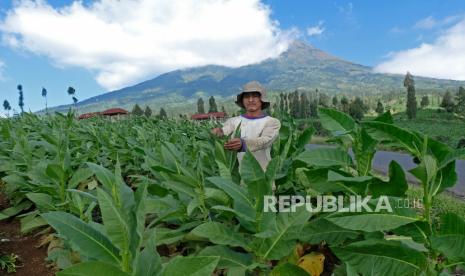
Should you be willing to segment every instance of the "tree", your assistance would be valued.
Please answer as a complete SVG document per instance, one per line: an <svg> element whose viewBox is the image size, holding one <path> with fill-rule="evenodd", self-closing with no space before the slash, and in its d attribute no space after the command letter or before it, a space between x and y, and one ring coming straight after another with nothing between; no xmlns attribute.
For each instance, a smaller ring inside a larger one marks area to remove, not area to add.
<svg viewBox="0 0 465 276"><path fill-rule="evenodd" d="M356 97L354 101L350 103L349 108L349 115L353 117L355 119L361 121L364 115L364 110L365 108L362 100L358 97Z"/></svg>
<svg viewBox="0 0 465 276"><path fill-rule="evenodd" d="M152 111L150 107L148 106L147 105L144 111L144 115L147 117L151 117L152 115Z"/></svg>
<svg viewBox="0 0 465 276"><path fill-rule="evenodd" d="M77 98L74 97L74 96L76 92L76 90L72 87L68 87L67 91L68 95L72 96L72 97L73 102L74 108L77 102Z"/></svg>
<svg viewBox="0 0 465 276"><path fill-rule="evenodd" d="M379 114L385 113L384 112L384 107L380 100L378 100L376 109L375 111Z"/></svg>
<svg viewBox="0 0 465 276"><path fill-rule="evenodd" d="M167 119L167 114L165 110L163 109L165 108L161 108L159 114L160 119Z"/></svg>
<svg viewBox="0 0 465 276"><path fill-rule="evenodd" d="M341 98L341 107L343 112L348 113L349 111L349 101L346 96L343 96L342 100Z"/></svg>
<svg viewBox="0 0 465 276"><path fill-rule="evenodd" d="M199 98L197 104L198 108L198 112L196 113L200 114L204 114L205 112L204 106L204 102L202 98Z"/></svg>
<svg viewBox="0 0 465 276"><path fill-rule="evenodd" d="M338 104L338 100L337 96L333 96L332 100L332 104L334 108L337 108Z"/></svg>
<svg viewBox="0 0 465 276"><path fill-rule="evenodd" d="M209 99L209 113L212 112L218 112L217 106L214 96L211 96Z"/></svg>
<svg viewBox="0 0 465 276"><path fill-rule="evenodd" d="M446 109L447 112L453 112L454 108L454 104L451 93L448 90L444 95L442 99L441 105L440 106Z"/></svg>
<svg viewBox="0 0 465 276"><path fill-rule="evenodd" d="M310 116L316 118L318 117L318 111L317 113L318 106L318 102L315 98L310 104Z"/></svg>
<svg viewBox="0 0 465 276"><path fill-rule="evenodd" d="M429 104L429 97L427 96L423 96L421 100L421 104L420 102L421 108L424 108L428 106Z"/></svg>
<svg viewBox="0 0 465 276"><path fill-rule="evenodd" d="M279 108L280 112L284 112L285 110L284 106L285 104L284 94L282 93L281 92L280 97Z"/></svg>
<svg viewBox="0 0 465 276"><path fill-rule="evenodd" d="M465 89L461 86L460 86L456 95L456 103L457 101L456 108L456 112L461 113L465 112Z"/></svg>
<svg viewBox="0 0 465 276"><path fill-rule="evenodd" d="M41 91L42 97L46 98L45 99L45 105L46 113L48 113L47 98L47 91L43 86L42 88L42 93Z"/></svg>
<svg viewBox="0 0 465 276"><path fill-rule="evenodd" d="M136 116L142 116L144 113L140 106L137 104L135 104L133 108L131 113Z"/></svg>
<svg viewBox="0 0 465 276"><path fill-rule="evenodd" d="M409 119L414 119L416 116L417 109L417 105L415 93L415 89L413 77L408 71L407 73L404 80L404 85L407 89L407 105L406 103L407 111L407 115Z"/></svg>
<svg viewBox="0 0 465 276"><path fill-rule="evenodd" d="M306 94L304 93L302 93L300 97L300 107L301 115L300 113L301 118L308 118L308 117L310 114L310 105Z"/></svg>
<svg viewBox="0 0 465 276"><path fill-rule="evenodd" d="M323 106L324 107L329 107L329 98L326 94L322 93L320 93L319 98L319 105Z"/></svg>
<svg viewBox="0 0 465 276"><path fill-rule="evenodd" d="M7 111L7 115L9 116L9 112L11 109L10 103L6 100L4 100L3 105L5 111Z"/></svg>
<svg viewBox="0 0 465 276"><path fill-rule="evenodd" d="M290 112L291 116L295 118L299 118L300 114L300 109L299 96L298 91L294 91L291 96L291 103L289 107L290 107Z"/></svg>
<svg viewBox="0 0 465 276"><path fill-rule="evenodd" d="M226 111L224 105L222 105L221 108L221 112L226 113Z"/></svg>
<svg viewBox="0 0 465 276"><path fill-rule="evenodd" d="M18 104L21 110L21 113L25 112L24 111L24 103L23 88L21 84L20 83L17 87L19 94L19 100Z"/></svg>

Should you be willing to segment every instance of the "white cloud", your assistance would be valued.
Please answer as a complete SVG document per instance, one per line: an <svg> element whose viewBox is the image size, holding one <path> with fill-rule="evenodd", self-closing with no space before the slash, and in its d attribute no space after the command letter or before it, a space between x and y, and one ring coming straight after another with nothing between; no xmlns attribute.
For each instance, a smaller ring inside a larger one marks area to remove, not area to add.
<svg viewBox="0 0 465 276"><path fill-rule="evenodd" d="M380 64L373 69L377 72L405 74L408 70L414 75L446 79L465 80L465 19L463 19L445 31L432 43L423 43L418 47L390 54L389 60Z"/></svg>
<svg viewBox="0 0 465 276"><path fill-rule="evenodd" d="M425 17L427 18L422 19L415 23L414 28L421 29L431 29L435 27L438 23L432 16Z"/></svg>
<svg viewBox="0 0 465 276"><path fill-rule="evenodd" d="M413 28L416 29L421 29L430 30L438 27L442 27L455 23L463 18L463 15L452 15L454 16L449 16L442 19L437 20L431 16L429 16L418 21L414 24Z"/></svg>
<svg viewBox="0 0 465 276"><path fill-rule="evenodd" d="M239 66L260 61L267 58L277 56L286 49L294 37L292 31L282 31L276 22L270 19L270 8L256 0L118 0L97 0L88 7L79 1L59 9L52 7L44 0L20 0L13 9L9 11L0 26L3 41L11 47L20 49L50 58L57 66L76 66L85 68L95 72L97 82L107 89L117 89L174 69L211 64L231 66Z"/></svg>
<svg viewBox="0 0 465 276"><path fill-rule="evenodd" d="M325 30L324 26L323 28L324 21L319 21L317 25L307 28L307 35L310 36L314 36L321 35Z"/></svg>

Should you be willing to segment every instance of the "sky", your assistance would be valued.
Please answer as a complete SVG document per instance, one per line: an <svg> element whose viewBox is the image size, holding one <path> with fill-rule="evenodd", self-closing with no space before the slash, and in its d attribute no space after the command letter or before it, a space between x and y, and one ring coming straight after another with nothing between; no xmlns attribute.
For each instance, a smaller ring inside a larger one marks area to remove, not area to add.
<svg viewBox="0 0 465 276"><path fill-rule="evenodd" d="M414 75L448 79L465 80L465 0L389 0L369 1L315 0L309 1L291 0L83 0L0 0L0 102L7 100L13 109L18 110L18 84L23 85L25 110L37 111L44 108L45 100L41 95L42 88L46 88L49 106L73 103L66 91L69 86L75 87L77 99L81 100L110 91L136 84L173 70L210 64L236 67L278 56L296 39L303 40L331 54L352 62L373 67L374 72L398 73L403 74L408 70ZM4 112L0 105L0 113Z"/></svg>

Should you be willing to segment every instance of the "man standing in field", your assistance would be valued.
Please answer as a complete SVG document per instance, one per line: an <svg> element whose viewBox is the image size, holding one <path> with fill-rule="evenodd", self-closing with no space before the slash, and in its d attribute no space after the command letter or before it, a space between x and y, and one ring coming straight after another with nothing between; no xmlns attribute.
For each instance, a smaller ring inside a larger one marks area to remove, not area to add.
<svg viewBox="0 0 465 276"><path fill-rule="evenodd" d="M234 138L224 144L225 149L233 151L238 151L238 160L240 165L246 150L250 150L264 171L271 159L270 153L272 144L278 136L281 125L279 120L263 113L263 110L269 107L270 103L266 98L266 90L255 80L244 85L242 90L237 96L236 104L246 110L246 113L239 116L228 119L224 124L222 128L215 128L211 131L218 136L228 135L234 132L240 123L240 128L241 134L240 138Z"/></svg>

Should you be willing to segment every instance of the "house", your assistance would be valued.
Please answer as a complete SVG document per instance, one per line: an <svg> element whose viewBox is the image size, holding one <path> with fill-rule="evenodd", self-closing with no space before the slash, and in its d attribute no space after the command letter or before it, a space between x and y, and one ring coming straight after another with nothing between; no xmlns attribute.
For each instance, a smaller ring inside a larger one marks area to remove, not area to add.
<svg viewBox="0 0 465 276"><path fill-rule="evenodd" d="M129 112L121 108L111 108L101 112L93 112L81 114L78 118L79 119L87 119L92 118L98 116L106 116L112 118L116 116L116 118L119 118L120 116L124 116L129 114Z"/></svg>
<svg viewBox="0 0 465 276"><path fill-rule="evenodd" d="M129 114L129 112L121 108L110 108L112 109L108 109L102 112L100 112L101 115L106 116L112 116L125 115Z"/></svg>
<svg viewBox="0 0 465 276"><path fill-rule="evenodd" d="M202 120L215 119L220 120L225 118L227 114L224 112L209 112L211 113L201 114L195 114L191 116L191 119L196 120Z"/></svg>
<svg viewBox="0 0 465 276"><path fill-rule="evenodd" d="M100 112L91 112L89 113L85 113L81 114L78 118L79 120L83 119L87 119L98 116L99 114L100 116Z"/></svg>

